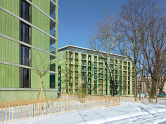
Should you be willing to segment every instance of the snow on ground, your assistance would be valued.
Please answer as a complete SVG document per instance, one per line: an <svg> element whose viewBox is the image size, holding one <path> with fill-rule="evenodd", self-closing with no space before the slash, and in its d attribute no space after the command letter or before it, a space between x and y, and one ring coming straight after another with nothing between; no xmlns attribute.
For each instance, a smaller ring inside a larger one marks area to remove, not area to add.
<svg viewBox="0 0 166 124"><path fill-rule="evenodd" d="M121 105L117 106L108 107L96 108L81 110L71 112L67 113L60 114L48 116L38 117L22 120L11 122L8 124L55 124L53 123L62 124L104 124L102 123L109 124L158 124L156 123L162 124L166 124L166 107L165 105L153 104L132 103L127 102L121 102Z"/></svg>

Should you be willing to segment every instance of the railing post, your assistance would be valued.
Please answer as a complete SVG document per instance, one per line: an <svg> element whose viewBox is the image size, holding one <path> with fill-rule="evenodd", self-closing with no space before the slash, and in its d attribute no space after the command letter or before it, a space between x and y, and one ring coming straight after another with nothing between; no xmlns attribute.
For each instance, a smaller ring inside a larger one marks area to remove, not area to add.
<svg viewBox="0 0 166 124"><path fill-rule="evenodd" d="M22 119L22 100L21 102L21 121Z"/></svg>
<svg viewBox="0 0 166 124"><path fill-rule="evenodd" d="M7 110L6 106L7 102L5 102L5 122L7 122Z"/></svg>
<svg viewBox="0 0 166 124"><path fill-rule="evenodd" d="M26 118L28 118L28 105L27 107L28 102L26 100Z"/></svg>
<svg viewBox="0 0 166 124"><path fill-rule="evenodd" d="M51 116L52 114L52 98L51 100Z"/></svg>
<svg viewBox="0 0 166 124"><path fill-rule="evenodd" d="M56 102L56 115L57 113L57 108L58 110L57 105L57 99Z"/></svg>
<svg viewBox="0 0 166 124"><path fill-rule="evenodd" d="M31 114L32 116L30 117L33 117L33 113L34 109L33 108L34 104L32 99L31 108L31 112L32 110Z"/></svg>
<svg viewBox="0 0 166 124"><path fill-rule="evenodd" d="M14 120L13 117L14 119L13 114L13 102L12 105L12 121Z"/></svg>
<svg viewBox="0 0 166 124"><path fill-rule="evenodd" d="M49 116L51 111L50 108L51 110L50 103L50 99L49 102Z"/></svg>
<svg viewBox="0 0 166 124"><path fill-rule="evenodd" d="M2 105L2 123L4 123L3 118L3 102L1 103Z"/></svg>
<svg viewBox="0 0 166 124"><path fill-rule="evenodd" d="M61 112L62 114L62 110L63 98L60 103L61 105Z"/></svg>
<svg viewBox="0 0 166 124"><path fill-rule="evenodd" d="M10 121L10 101L9 103L9 123Z"/></svg>
<svg viewBox="0 0 166 124"><path fill-rule="evenodd" d="M17 101L18 103L17 107L18 105L18 119L20 119L19 116L19 103L20 101L19 100Z"/></svg>
<svg viewBox="0 0 166 124"><path fill-rule="evenodd" d="M24 103L24 120L25 118L25 101Z"/></svg>
<svg viewBox="0 0 166 124"><path fill-rule="evenodd" d="M54 105L55 99L53 99L53 114L55 114L55 111L54 108L55 110Z"/></svg>
<svg viewBox="0 0 166 124"><path fill-rule="evenodd" d="M35 99L34 102L34 109L33 107L34 113L33 111L34 116L32 117L35 117Z"/></svg>
<svg viewBox="0 0 166 124"><path fill-rule="evenodd" d="M66 111L66 98L65 101L64 110L64 114Z"/></svg>
<svg viewBox="0 0 166 124"><path fill-rule="evenodd" d="M29 102L29 119L30 117L30 100Z"/></svg>
<svg viewBox="0 0 166 124"><path fill-rule="evenodd" d="M40 116L40 107L41 109L40 105L40 101L38 101L39 107L39 118Z"/></svg>

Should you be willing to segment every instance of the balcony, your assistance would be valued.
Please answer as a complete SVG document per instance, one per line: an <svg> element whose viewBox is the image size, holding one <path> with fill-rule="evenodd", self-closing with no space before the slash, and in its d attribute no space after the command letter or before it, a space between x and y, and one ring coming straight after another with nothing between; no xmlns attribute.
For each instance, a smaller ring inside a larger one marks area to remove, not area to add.
<svg viewBox="0 0 166 124"><path fill-rule="evenodd" d="M50 30L50 35L54 36L55 38L55 29L51 29L53 30Z"/></svg>
<svg viewBox="0 0 166 124"><path fill-rule="evenodd" d="M52 52L56 51L55 50L55 47L51 46L50 47L50 51L51 53L56 54Z"/></svg>
<svg viewBox="0 0 166 124"><path fill-rule="evenodd" d="M50 17L54 19L55 21L55 13L54 11L51 15L50 13Z"/></svg>

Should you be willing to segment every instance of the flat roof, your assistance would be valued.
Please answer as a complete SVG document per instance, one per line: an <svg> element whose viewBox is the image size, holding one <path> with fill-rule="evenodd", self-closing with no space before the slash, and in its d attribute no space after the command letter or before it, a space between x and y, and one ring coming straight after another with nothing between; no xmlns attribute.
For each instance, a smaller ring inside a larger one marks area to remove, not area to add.
<svg viewBox="0 0 166 124"><path fill-rule="evenodd" d="M58 53L59 51L63 51L63 49L69 48L70 47L79 49L84 50L96 52L100 52L100 51L87 48L80 47L71 45L67 45L67 46L62 47L58 49ZM128 57L126 56L125 56L117 54L110 53L110 55L113 55L123 57ZM101 52L105 54L107 53L105 52ZM64 50L64 51L68 51L69 50ZM81 51L81 53L82 53L82 52Z"/></svg>

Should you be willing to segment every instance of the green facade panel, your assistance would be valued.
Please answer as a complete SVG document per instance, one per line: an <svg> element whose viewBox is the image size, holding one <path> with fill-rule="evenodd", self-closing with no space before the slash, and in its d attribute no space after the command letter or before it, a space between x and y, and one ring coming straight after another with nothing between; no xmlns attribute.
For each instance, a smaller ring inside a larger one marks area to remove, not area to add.
<svg viewBox="0 0 166 124"><path fill-rule="evenodd" d="M32 35L33 33L32 41L32 45L36 47L46 51L49 52L50 50L50 37L46 35L38 30L34 28L32 28Z"/></svg>
<svg viewBox="0 0 166 124"><path fill-rule="evenodd" d="M19 44L15 42L12 42L12 41L2 37L0 37L0 54L1 52L0 59L2 61L4 61L12 63L19 64L19 55L20 57L19 50L20 52L19 48Z"/></svg>
<svg viewBox="0 0 166 124"><path fill-rule="evenodd" d="M40 77L37 73L36 70L31 70L31 88L40 88ZM43 76L42 81L43 79L43 84L44 88L48 89L49 87L50 89L50 76L48 72L47 74Z"/></svg>
<svg viewBox="0 0 166 124"><path fill-rule="evenodd" d="M18 16L19 16L20 13L19 8L20 4L20 0L1 0L0 2L0 6L10 11ZM3 15L2 17L4 17ZM0 9L0 11L1 11L1 10ZM1 14L0 13L0 15L1 15ZM1 26L2 26L2 25L1 24Z"/></svg>
<svg viewBox="0 0 166 124"><path fill-rule="evenodd" d="M2 102L9 101L24 100L32 100L37 99L39 91L39 89L29 89L25 88L27 89L23 88L0 88L0 99L1 97L0 102L4 101ZM55 89L45 89L46 97L45 96L44 91L43 94L43 99L46 99L47 96L47 99L54 99L58 97L56 97L57 95L57 90Z"/></svg>
<svg viewBox="0 0 166 124"><path fill-rule="evenodd" d="M50 67L49 63L50 61L50 55L46 52L50 52L50 38L47 34L43 33L43 31L49 34L50 34L50 25L51 18L47 17L50 16L50 11L54 11L50 9L51 3L52 3L54 10L56 14L56 21L58 22L58 8L49 0L40 0L40 2L37 0L31 0L34 5L38 7L39 8L35 8L33 5L29 4L29 14L30 20L28 24L26 20L22 22L29 26L29 32L30 44L25 45L24 46L29 48L29 59L30 65L24 67L24 65L21 65L21 52L20 48L21 44L11 40L8 40L8 38L3 38L6 36L19 40L21 39L21 32L20 27L22 20L16 17L12 16L12 14L17 15L19 18L21 14L21 5L20 0L0 0L0 7L3 7L0 11L0 33L4 36L0 38L0 61L7 62L4 64L0 64L0 80L1 78L0 84L0 88L20 88L21 86L22 81L21 77L20 68L29 68L30 72L30 79L31 88L35 88L39 89L40 87L40 76L38 75L36 70L31 69L32 66L36 69L45 69L49 71ZM43 80L44 88L46 89L50 88L50 76L55 75L57 75L49 72L43 76ZM55 38L58 39L58 23L57 23L55 27L57 31L56 30ZM56 49L56 51L55 55L58 55L58 40L57 40L55 45ZM56 84L55 86L57 89L58 83L58 78L54 79ZM54 98L56 98L57 93L51 93L52 95L51 96L55 95ZM49 16L44 15L40 10L44 11L47 15ZM58 72L58 68L57 65L54 71ZM26 95L25 94L30 92L30 89L29 91L26 91L22 94ZM45 52L42 52L37 49L41 49ZM58 5L58 0L56 0L56 4ZM8 65L8 61L11 64L13 65ZM37 48L34 49L31 45ZM28 96L24 98L31 98ZM29 25L30 22L33 25ZM19 92L16 91L14 94ZM3 8L7 10L2 10ZM1 95L1 90L0 89L0 93ZM2 92L6 92L5 90ZM38 29L34 28L37 27ZM36 91L33 92L31 95ZM56 61L55 64L57 64Z"/></svg>
<svg viewBox="0 0 166 124"><path fill-rule="evenodd" d="M7 88L19 88L19 67L16 67L8 65L0 64L0 87Z"/></svg>
<svg viewBox="0 0 166 124"><path fill-rule="evenodd" d="M50 19L45 15L38 10L34 7L32 7L32 24L44 31L48 33L50 33ZM46 7L48 10L47 6ZM39 1L38 3L40 3Z"/></svg>
<svg viewBox="0 0 166 124"><path fill-rule="evenodd" d="M19 35L20 37L19 32L20 27L19 29L20 26L19 25L19 20L14 17L11 15L10 15L2 10L0 10L0 14L1 18L2 18L4 19L0 19L0 33L4 34L5 35L9 36L15 39L19 40ZM1 4L1 0L0 2Z"/></svg>
<svg viewBox="0 0 166 124"><path fill-rule="evenodd" d="M39 0L32 0L32 3L36 5L38 7L48 15L50 14L50 0L40 0L40 3Z"/></svg>

